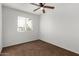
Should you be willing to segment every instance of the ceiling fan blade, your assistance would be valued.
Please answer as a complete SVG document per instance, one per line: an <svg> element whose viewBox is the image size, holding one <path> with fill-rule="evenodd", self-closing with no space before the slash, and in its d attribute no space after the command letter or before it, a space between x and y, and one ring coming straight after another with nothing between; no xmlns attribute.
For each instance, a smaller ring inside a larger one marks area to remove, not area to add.
<svg viewBox="0 0 79 59"><path fill-rule="evenodd" d="M48 8L53 9L56 7L48 6L44 6L44 8Z"/></svg>
<svg viewBox="0 0 79 59"><path fill-rule="evenodd" d="M40 9L40 7L34 10L32 11L38 11L36 10Z"/></svg>
<svg viewBox="0 0 79 59"><path fill-rule="evenodd" d="M45 9L41 10L44 12L42 13L45 13Z"/></svg>
<svg viewBox="0 0 79 59"><path fill-rule="evenodd" d="M40 6L40 5L33 3L29 3L36 6Z"/></svg>

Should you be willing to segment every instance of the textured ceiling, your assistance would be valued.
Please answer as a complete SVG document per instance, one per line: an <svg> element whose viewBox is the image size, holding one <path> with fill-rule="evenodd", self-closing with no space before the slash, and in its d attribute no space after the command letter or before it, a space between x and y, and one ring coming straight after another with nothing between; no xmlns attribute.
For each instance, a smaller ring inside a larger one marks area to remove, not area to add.
<svg viewBox="0 0 79 59"><path fill-rule="evenodd" d="M16 9L28 12L38 15L39 15L43 14L40 8L39 10L38 10L34 12L32 11L37 8L39 7L32 5L29 3L5 3L2 5L6 6ZM54 9L45 9L46 11L46 13L50 13L54 11ZM52 3L46 3L46 5L52 6L56 6Z"/></svg>

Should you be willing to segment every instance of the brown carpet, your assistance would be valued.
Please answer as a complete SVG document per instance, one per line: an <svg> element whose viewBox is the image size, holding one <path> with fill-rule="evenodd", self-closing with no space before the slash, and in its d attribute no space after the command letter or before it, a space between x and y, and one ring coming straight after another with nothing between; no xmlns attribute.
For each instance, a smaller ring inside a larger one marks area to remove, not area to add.
<svg viewBox="0 0 79 59"><path fill-rule="evenodd" d="M3 48L2 52L3 56L5 54L8 56L79 56L78 54L74 53L69 51L56 46L45 42L40 40L36 40L34 41L33 41L21 44L8 47L4 48Z"/></svg>

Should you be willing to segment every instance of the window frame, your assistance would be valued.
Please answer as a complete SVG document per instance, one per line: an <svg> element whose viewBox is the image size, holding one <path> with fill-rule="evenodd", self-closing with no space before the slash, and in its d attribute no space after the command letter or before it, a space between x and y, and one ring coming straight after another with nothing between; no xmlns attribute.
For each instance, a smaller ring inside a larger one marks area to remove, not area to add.
<svg viewBox="0 0 79 59"><path fill-rule="evenodd" d="M20 32L25 32L32 31L33 30L33 26L32 21L30 18L28 18L21 16L16 17L18 18L17 21L17 31ZM21 20L23 22L22 19L19 18L25 18L23 19L25 22L24 23L26 24L21 23ZM29 22L30 22L30 23L29 24ZM28 26L27 27L27 25L28 25Z"/></svg>

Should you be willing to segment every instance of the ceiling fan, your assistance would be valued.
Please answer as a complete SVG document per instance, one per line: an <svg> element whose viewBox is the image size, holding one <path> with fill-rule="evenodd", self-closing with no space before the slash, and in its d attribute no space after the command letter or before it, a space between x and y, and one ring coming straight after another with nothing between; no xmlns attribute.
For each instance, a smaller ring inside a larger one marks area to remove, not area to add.
<svg viewBox="0 0 79 59"><path fill-rule="evenodd" d="M29 3L33 5L38 6L38 9L37 7L34 11L33 9L34 12L40 9L41 9L44 14L45 12L45 8L54 9L56 7L52 6L45 6L45 3L41 3L37 4L33 3Z"/></svg>

